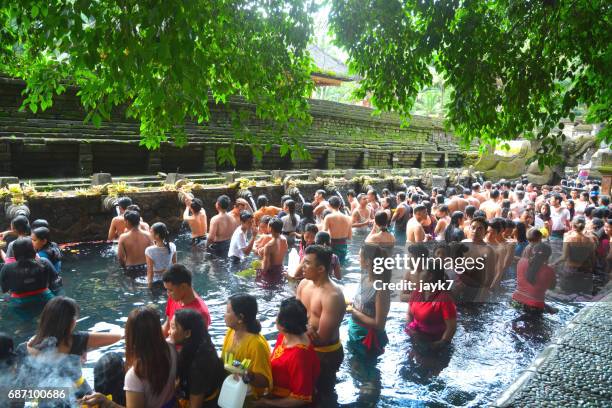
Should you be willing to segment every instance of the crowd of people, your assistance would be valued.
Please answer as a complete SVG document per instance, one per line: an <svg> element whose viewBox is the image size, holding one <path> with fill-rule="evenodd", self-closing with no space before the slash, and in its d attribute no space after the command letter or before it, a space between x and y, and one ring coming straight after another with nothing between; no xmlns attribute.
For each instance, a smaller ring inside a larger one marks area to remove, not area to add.
<svg viewBox="0 0 612 408"><path fill-rule="evenodd" d="M299 282L294 296L281 301L276 320L278 335L273 350L261 333L257 299L250 294L236 293L228 299L224 318L227 330L219 355L208 332L211 321L222 317L210 315L206 302L192 286L192 272L178 262L176 246L166 225L159 221L150 226L142 219L140 208L126 197L117 200L118 214L111 222L107 239L117 242L117 259L129 277L144 277L149 287L164 288L168 296L163 317L151 306L136 307L128 316L123 334L76 331L79 307L73 299L62 296L61 251L51 240L50 226L44 219L31 222L24 216L17 216L2 237L7 244L0 276L1 289L15 308L44 303L37 331L31 339L15 347L9 335L0 335L0 369L12 371L16 382L48 376L63 376L71 379L75 396L83 405L105 407L215 407L225 377L224 360L252 361L241 377L249 386L249 403L258 406L298 407L333 397L337 373L345 356L339 328L348 314L348 346L365 358L381 356L389 342L385 328L394 292L378 284L393 281L394 268L375 269L376 259L393 257L399 249L415 259L484 258L482 266L453 270L441 262L422 263L405 270L402 279L420 283L417 289L402 289L398 299L407 303L405 332L415 341L435 351L449 346L457 328L458 307L467 302L481 302L494 295L501 282L515 270L516 287L511 304L523 313L536 316L556 311L545 302L546 292L558 284L569 293L592 293L608 281L612 230L610 196L600 193L597 181L577 182L565 180L553 187L501 180L425 191L415 185L399 192L348 192L346 204L336 193L328 197L324 189L316 192L312 202L299 205L289 196L282 196L279 208L270 204L267 196L259 196L254 209L246 200L219 196L215 204L217 213L209 219L200 198L186 197L183 219L189 225L193 248L238 264L253 258L262 259L257 278L279 283L286 277ZM358 256L362 271L355 298L346 300L341 286L343 266L351 255L347 247L354 234L367 235ZM119 353L106 353L96 364L93 387L82 377L81 364L87 351L115 343L125 338L125 358ZM290 248L296 248L301 262L293 274L286 276L285 259Z"/></svg>

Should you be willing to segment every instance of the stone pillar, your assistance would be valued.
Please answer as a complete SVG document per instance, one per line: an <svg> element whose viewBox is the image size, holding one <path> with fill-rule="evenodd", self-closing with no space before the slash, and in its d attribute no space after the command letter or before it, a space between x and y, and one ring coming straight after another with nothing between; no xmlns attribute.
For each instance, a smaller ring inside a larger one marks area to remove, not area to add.
<svg viewBox="0 0 612 408"><path fill-rule="evenodd" d="M419 168L421 168L421 169L425 167L425 160L426 160L425 156L425 152L420 152L419 157Z"/></svg>
<svg viewBox="0 0 612 408"><path fill-rule="evenodd" d="M10 150L11 145L7 142L2 142L4 143L0 143L0 175L7 176L11 175L11 148Z"/></svg>
<svg viewBox="0 0 612 408"><path fill-rule="evenodd" d="M367 169L369 166L369 150L365 150L363 151L362 162L362 169Z"/></svg>
<svg viewBox="0 0 612 408"><path fill-rule="evenodd" d="M147 167L147 172L151 174L155 174L162 170L162 159L161 152L158 148L158 150L151 150L149 151Z"/></svg>
<svg viewBox="0 0 612 408"><path fill-rule="evenodd" d="M331 149L327 151L326 158L326 169L331 170L335 169L335 150Z"/></svg>
<svg viewBox="0 0 612 408"><path fill-rule="evenodd" d="M448 168L449 166L449 156L448 152L445 152L444 155L444 168Z"/></svg>
<svg viewBox="0 0 612 408"><path fill-rule="evenodd" d="M216 157L216 146L211 144L206 144L203 149L203 171L216 171L217 158Z"/></svg>
<svg viewBox="0 0 612 408"><path fill-rule="evenodd" d="M108 184L112 183L112 177L110 173L96 173L92 175L92 179L91 184L92 186L96 186Z"/></svg>
<svg viewBox="0 0 612 408"><path fill-rule="evenodd" d="M81 177L87 177L93 174L93 153L91 144L87 143L79 143L78 164L78 172Z"/></svg>

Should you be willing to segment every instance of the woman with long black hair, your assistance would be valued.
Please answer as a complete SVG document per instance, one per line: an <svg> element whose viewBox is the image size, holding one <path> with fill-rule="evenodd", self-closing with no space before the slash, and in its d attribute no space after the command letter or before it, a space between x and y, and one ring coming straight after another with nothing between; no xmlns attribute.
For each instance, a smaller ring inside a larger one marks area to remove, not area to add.
<svg viewBox="0 0 612 408"><path fill-rule="evenodd" d="M149 288L155 284L162 285L162 274L169 269L173 264L177 263L177 258L176 247L174 243L169 241L169 231L165 224L161 222L157 222L151 226L151 234L154 244L145 249L145 255L147 267L147 281Z"/></svg>
<svg viewBox="0 0 612 408"><path fill-rule="evenodd" d="M61 279L53 266L47 259L41 258L36 259L36 252L30 238L23 237L13 241L12 248L16 261L14 262L5 264L0 271L0 285L3 293L10 292L10 301L12 306L24 306L36 304L44 304L53 297L52 291L57 291L61 286Z"/></svg>
<svg viewBox="0 0 612 408"><path fill-rule="evenodd" d="M545 310L545 304L544 302L546 290L555 288L556 282L556 276L552 267L548 265L548 261L551 254L551 247L544 243L537 243L530 252L529 257L522 257L519 261L517 267L517 287L512 297L514 305L519 307L528 312L535 312L540 313Z"/></svg>
<svg viewBox="0 0 612 408"><path fill-rule="evenodd" d="M464 213L460 211L454 211L451 216L449 224L444 231L444 241L448 243L455 242L460 242L465 239L465 235L463 227L464 219Z"/></svg>
<svg viewBox="0 0 612 408"><path fill-rule="evenodd" d="M181 309L176 311L170 327L170 336L175 345L180 346L178 357L178 370L177 374L179 399L189 401L189 408L215 407L220 387L224 378L224 367L218 356L209 334L203 318L197 311L190 309Z"/></svg>

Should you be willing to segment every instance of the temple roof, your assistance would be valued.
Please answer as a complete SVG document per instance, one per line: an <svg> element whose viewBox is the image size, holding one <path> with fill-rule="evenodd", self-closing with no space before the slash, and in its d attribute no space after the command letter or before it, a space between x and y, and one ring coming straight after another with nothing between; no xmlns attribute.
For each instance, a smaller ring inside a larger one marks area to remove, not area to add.
<svg viewBox="0 0 612 408"><path fill-rule="evenodd" d="M343 82L356 80L356 77L350 75L347 65L336 58L332 56L316 45L313 44L308 47L308 51L309 51L318 69L312 73L312 77L316 77L315 80L325 82L326 78L333 83L323 83L329 85L336 84L336 82Z"/></svg>

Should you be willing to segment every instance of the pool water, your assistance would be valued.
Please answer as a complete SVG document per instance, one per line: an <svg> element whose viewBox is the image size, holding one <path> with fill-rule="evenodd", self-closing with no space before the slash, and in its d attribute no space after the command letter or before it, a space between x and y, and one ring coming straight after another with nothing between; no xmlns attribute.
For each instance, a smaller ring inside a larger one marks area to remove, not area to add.
<svg viewBox="0 0 612 408"><path fill-rule="evenodd" d="M434 354L419 350L404 332L407 304L393 301L391 307L386 328L390 340L385 353L375 361L368 361L352 352L346 345L347 333L347 317L342 323L341 334L345 348L345 359L340 370L336 387L339 406L348 407L409 407L485 406L490 404L527 366L552 337L582 306L576 303L549 302L560 311L537 320L523 320L519 312L509 307L508 303L514 287L513 275L503 280L497 302L470 305L458 308L458 328L450 349ZM75 299L82 308L77 330L106 331L124 326L129 312L135 307L147 304L156 304L163 315L166 299L164 293L153 293L147 287L124 276L115 259L114 249L109 244L81 245L65 255L63 263L64 294ZM295 285L288 284L266 287L250 278L242 278L233 274L240 268L231 267L224 261L208 261L203 254L190 248L188 233L182 233L176 239L179 260L194 272L194 288L206 301L212 317L210 333L219 351L226 329L223 317L227 298L234 293L247 292L254 294L258 300L263 333L272 346L276 337L275 320L280 301L294 293ZM0 300L0 330L12 334L18 343L27 340L35 332L36 318L16 313L8 307L7 297ZM360 278L358 251L366 235L358 233L350 244L349 265L343 269L343 285L347 298L352 298ZM93 385L93 365L106 351L124 351L122 342L105 348L89 352L84 367L84 375Z"/></svg>

